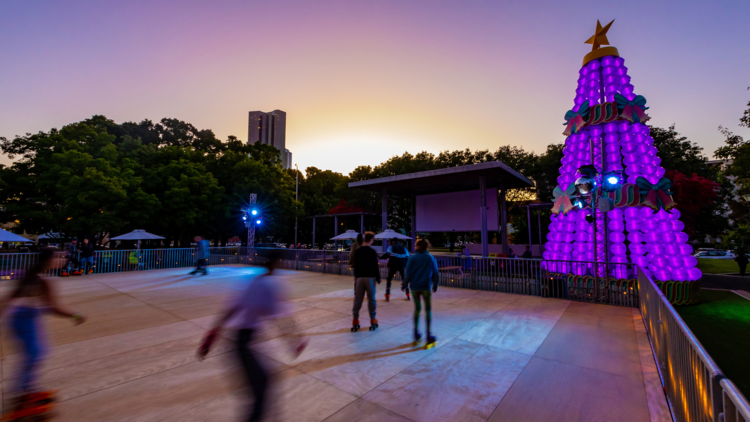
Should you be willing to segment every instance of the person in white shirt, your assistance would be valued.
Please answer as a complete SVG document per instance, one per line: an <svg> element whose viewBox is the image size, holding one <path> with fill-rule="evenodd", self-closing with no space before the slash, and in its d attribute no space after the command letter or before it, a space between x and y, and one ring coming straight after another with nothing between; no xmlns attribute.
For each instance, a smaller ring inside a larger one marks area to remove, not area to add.
<svg viewBox="0 0 750 422"><path fill-rule="evenodd" d="M281 285L283 281L281 276L273 274L278 260L277 255L271 255L265 264L267 272L251 279L243 292L233 300L217 321L215 325L208 333L199 349L198 354L201 361L208 353L211 346L223 327L232 321L231 326L236 330L237 353L245 373L246 380L254 395L254 404L247 420L252 422L261 421L265 412L266 398L266 393L269 382L269 375L256 358L249 346L259 326L266 320L279 316L283 307ZM297 357L305 348L307 341L303 339L295 346L291 345Z"/></svg>

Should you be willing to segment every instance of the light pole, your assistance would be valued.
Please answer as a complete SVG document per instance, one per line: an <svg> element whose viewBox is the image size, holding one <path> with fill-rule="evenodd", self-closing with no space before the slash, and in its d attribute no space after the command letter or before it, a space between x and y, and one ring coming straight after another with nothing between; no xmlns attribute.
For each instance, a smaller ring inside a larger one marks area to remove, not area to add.
<svg viewBox="0 0 750 422"><path fill-rule="evenodd" d="M298 164L295 163L296 173L296 179L295 196L295 200L298 201L298 195L299 175ZM297 248L297 238L298 218L296 214L295 216L295 229L294 244L294 248Z"/></svg>
<svg viewBox="0 0 750 422"><path fill-rule="evenodd" d="M746 194L741 196L748 204L750 204L750 194ZM748 221L750 224L750 212L748 215Z"/></svg>

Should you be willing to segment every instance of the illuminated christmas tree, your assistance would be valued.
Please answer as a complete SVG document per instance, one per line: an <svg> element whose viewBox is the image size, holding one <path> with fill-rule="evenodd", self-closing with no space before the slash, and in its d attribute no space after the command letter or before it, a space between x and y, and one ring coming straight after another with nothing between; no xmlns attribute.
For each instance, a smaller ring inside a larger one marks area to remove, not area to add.
<svg viewBox="0 0 750 422"><path fill-rule="evenodd" d="M599 283L598 293L614 286L621 291L628 281L632 287L634 274L623 265L605 265L605 263L635 263L657 282L670 300L676 303L691 303L697 300L697 282L703 274L696 268L697 259L691 255L692 250L670 191L671 181L663 177L665 172L646 123L649 119L645 97L636 94L624 60L615 47L600 47L609 44L606 34L613 22L603 27L597 22L596 32L586 43L593 45L592 51L584 57L573 107L565 115L565 148L555 191L555 204L544 254L549 269L571 276L570 287L580 283ZM572 265L557 261L583 261L591 264Z"/></svg>

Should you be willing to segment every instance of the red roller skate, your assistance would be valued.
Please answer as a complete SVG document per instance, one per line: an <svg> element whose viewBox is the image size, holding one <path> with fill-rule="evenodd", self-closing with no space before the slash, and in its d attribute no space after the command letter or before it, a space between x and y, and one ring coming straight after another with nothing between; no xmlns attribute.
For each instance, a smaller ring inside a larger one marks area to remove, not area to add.
<svg viewBox="0 0 750 422"><path fill-rule="evenodd" d="M352 332L356 332L361 328L360 325L359 320L355 318L353 321L351 330Z"/></svg>
<svg viewBox="0 0 750 422"><path fill-rule="evenodd" d="M371 324L369 328L369 331L375 331L378 327L378 320L376 319L372 319L371 322Z"/></svg>

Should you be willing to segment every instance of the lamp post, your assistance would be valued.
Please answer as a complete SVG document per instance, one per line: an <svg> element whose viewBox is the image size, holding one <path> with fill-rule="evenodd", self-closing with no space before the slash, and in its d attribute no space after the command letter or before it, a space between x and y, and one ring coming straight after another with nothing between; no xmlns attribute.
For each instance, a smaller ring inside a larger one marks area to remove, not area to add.
<svg viewBox="0 0 750 422"><path fill-rule="evenodd" d="M296 173L296 177L295 196L295 200L298 201L298 193L299 175L298 164L295 163ZM297 248L297 238L298 222L298 218L295 214L295 227L294 244L294 248Z"/></svg>
<svg viewBox="0 0 750 422"><path fill-rule="evenodd" d="M742 197L749 205L750 203L750 194L746 194L742 195ZM750 212L748 215L748 221L750 224Z"/></svg>

